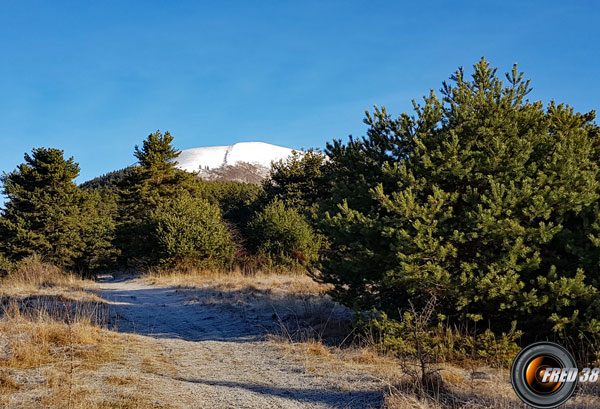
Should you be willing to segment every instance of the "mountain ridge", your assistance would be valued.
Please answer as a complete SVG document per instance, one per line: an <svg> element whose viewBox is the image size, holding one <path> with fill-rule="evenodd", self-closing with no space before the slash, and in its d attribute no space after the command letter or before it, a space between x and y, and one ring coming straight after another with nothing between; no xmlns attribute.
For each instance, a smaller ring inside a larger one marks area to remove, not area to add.
<svg viewBox="0 0 600 409"><path fill-rule="evenodd" d="M239 142L231 145L200 147L181 150L179 157L175 159L177 168L190 172L197 173L200 178L211 181L235 181L258 184L268 176L272 161L284 159L291 155L294 149L289 148L263 142ZM130 172L132 167L138 165L134 164L125 168L113 171L84 182L80 186L87 189L102 187L110 187L115 185Z"/></svg>
<svg viewBox="0 0 600 409"><path fill-rule="evenodd" d="M178 158L175 160L178 168L190 172L196 172L204 170L210 170L228 166L234 166L240 162L258 165L263 167L270 168L272 162L284 159L291 155L294 150L289 148L264 142L240 142L230 145L201 147L182 150Z"/></svg>

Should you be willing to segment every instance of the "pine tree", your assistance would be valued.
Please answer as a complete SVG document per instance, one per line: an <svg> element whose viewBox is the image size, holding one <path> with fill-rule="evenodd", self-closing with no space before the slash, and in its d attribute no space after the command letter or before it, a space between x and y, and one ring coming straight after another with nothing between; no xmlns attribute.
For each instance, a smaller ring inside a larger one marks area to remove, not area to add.
<svg viewBox="0 0 600 409"><path fill-rule="evenodd" d="M14 262L30 255L37 254L45 260L66 268L76 269L87 272L94 270L98 265L89 266L86 262L86 256L92 249L109 248L112 231L108 215L90 217L89 209L94 208L96 212L103 207L97 202L91 207L88 199L72 180L79 175L79 166L72 158L64 159L62 150L54 149L36 148L31 155L25 153L25 163L18 166L16 170L2 176L3 190L8 199L0 221L0 250Z"/></svg>
<svg viewBox="0 0 600 409"><path fill-rule="evenodd" d="M507 330L514 319L526 328L534 326L560 331L576 326L590 330L597 326L597 280L599 269L597 202L600 196L599 182L600 134L592 113L578 114L569 106L552 102L545 109L541 103L526 100L531 87L515 66L504 84L483 58L475 67L471 81L460 68L451 78L454 84L443 83L441 101L432 90L421 105L414 103L415 115L402 114L398 119L392 119L384 109L377 109L364 120L370 127L367 137L344 144L336 141L328 146L334 184L327 222L332 248L323 268L323 278L335 285L334 293L340 300L363 307L377 307L393 315L412 302L424 302L432 295L437 296L445 313L453 320L483 320L495 329Z"/></svg>
<svg viewBox="0 0 600 409"><path fill-rule="evenodd" d="M149 135L143 143L142 147L136 146L134 154L138 161L138 165L125 175L118 185L120 191L118 228L115 243L121 254L121 263L137 266L147 266L151 261L151 247L150 236L152 232L152 227L149 223L149 218L152 212L164 201L177 196L183 192L189 193L193 196L200 196L203 183L193 175L176 168L176 159L181 153L172 147L173 138L169 132L163 134L158 131Z"/></svg>
<svg viewBox="0 0 600 409"><path fill-rule="evenodd" d="M222 212L223 216L231 226L244 235L247 224L249 220L260 207L263 200L264 192L260 185L246 183L234 181L213 181L204 183L202 197L219 206Z"/></svg>
<svg viewBox="0 0 600 409"><path fill-rule="evenodd" d="M158 131L149 135L143 142L142 148L136 145L134 155L138 159L140 167L140 172L148 181L160 184L161 181L174 176L177 171L175 159L182 153L172 146L173 138L168 131L163 135Z"/></svg>
<svg viewBox="0 0 600 409"><path fill-rule="evenodd" d="M248 242L254 251L265 256L275 265L290 267L308 266L317 259L321 238L316 234L303 215L292 207L286 207L283 201L275 200L260 211L250 221L248 227Z"/></svg>
<svg viewBox="0 0 600 409"><path fill-rule="evenodd" d="M86 190L82 190L81 218L82 222L81 239L84 249L81 255L77 260L77 266L83 266L86 272L93 273L100 271L104 271L114 267L119 253L113 244L115 237L117 210L117 195L113 190L106 188L98 188L100 189Z"/></svg>
<svg viewBox="0 0 600 409"><path fill-rule="evenodd" d="M178 267L202 267L206 268L223 267L229 267L233 260L235 247L231 239L231 235L222 219L219 207L202 198L195 198L187 193L183 193L178 196L162 202L151 214L150 221L152 228L151 240L156 264L163 266Z"/></svg>
<svg viewBox="0 0 600 409"><path fill-rule="evenodd" d="M327 180L324 174L324 166L325 156L321 153L312 149L305 152L301 152L293 151L289 157L273 163L269 176L263 184L267 202L278 200L283 201L286 206L290 206L305 212L316 204L320 198L328 194Z"/></svg>

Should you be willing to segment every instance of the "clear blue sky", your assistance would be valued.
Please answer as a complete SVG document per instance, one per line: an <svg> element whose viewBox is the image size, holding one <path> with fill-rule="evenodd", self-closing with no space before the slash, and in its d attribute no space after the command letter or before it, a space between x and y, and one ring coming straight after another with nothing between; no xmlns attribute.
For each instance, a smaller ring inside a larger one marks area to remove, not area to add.
<svg viewBox="0 0 600 409"><path fill-rule="evenodd" d="M592 1L413 1L173 1L50 1L0 0L0 170L9 171L23 161L23 153L39 146L60 148L82 165L79 182L134 163L133 148L155 129L172 131L178 148L231 144L240 141L263 141L295 148L323 147L328 139L364 135L363 112L375 105L385 105L394 115L411 109L410 101L436 88L459 66L469 68L483 55L503 72L510 70L515 61L532 81L533 99L566 101L582 112L598 108L600 89L600 6Z"/></svg>

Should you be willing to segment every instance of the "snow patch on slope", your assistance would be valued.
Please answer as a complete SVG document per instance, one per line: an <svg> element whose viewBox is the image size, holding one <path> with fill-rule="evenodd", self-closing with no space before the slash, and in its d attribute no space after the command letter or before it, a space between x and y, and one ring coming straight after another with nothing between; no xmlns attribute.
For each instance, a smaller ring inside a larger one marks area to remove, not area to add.
<svg viewBox="0 0 600 409"><path fill-rule="evenodd" d="M182 150L180 155L177 159L177 168L191 172L197 172L203 169L214 169L229 165L232 166L239 162L243 162L260 165L270 169L271 161L277 161L286 158L292 154L292 149L262 142L241 142L228 146L221 146L205 147Z"/></svg>

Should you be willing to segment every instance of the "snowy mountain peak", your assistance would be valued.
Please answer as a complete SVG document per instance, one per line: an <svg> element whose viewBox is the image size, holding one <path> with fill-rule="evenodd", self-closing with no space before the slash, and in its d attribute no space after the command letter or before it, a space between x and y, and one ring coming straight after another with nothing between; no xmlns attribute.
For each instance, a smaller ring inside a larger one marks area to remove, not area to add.
<svg viewBox="0 0 600 409"><path fill-rule="evenodd" d="M242 142L227 146L222 146L202 147L182 150L180 155L177 159L177 168L191 172L196 172L207 169L215 169L227 166L232 166L239 162L243 162L262 166L263 167L270 168L272 161L277 161L286 158L292 154L292 149L262 142Z"/></svg>

